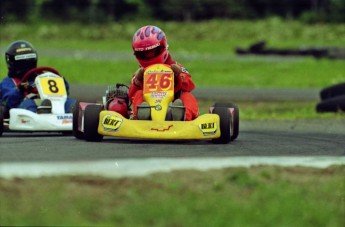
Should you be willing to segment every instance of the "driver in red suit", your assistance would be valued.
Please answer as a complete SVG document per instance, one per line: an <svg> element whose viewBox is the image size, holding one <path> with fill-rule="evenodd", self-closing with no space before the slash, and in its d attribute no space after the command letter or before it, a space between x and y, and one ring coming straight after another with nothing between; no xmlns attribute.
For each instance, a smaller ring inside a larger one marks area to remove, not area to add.
<svg viewBox="0 0 345 227"><path fill-rule="evenodd" d="M19 84L24 75L30 70L37 67L38 56L36 51L32 45L28 42L23 40L19 40L10 44L6 51L5 55L5 59L7 64L8 72L8 76L3 79L0 84L0 91L1 105L5 106L6 110L10 110L12 108L21 108L29 110L33 112L37 112L38 108L37 103L41 105L39 107L45 106L50 112L51 110L51 104L50 100L43 100L40 104L38 101L36 95L34 95L36 88L35 89L34 79L29 78L27 83L23 84ZM75 100L71 98L68 98L65 104L65 108L66 112L70 112ZM69 86L67 81L65 79L65 85L68 93L69 91Z"/></svg>
<svg viewBox="0 0 345 227"><path fill-rule="evenodd" d="M137 106L149 106L143 99L143 78L144 68L145 68L153 64L166 64L171 66L175 76L175 86L174 90L175 96L172 106L181 107L185 108L171 108L171 112L172 120L182 121L184 120L189 121L198 117L198 103L195 97L190 93L195 87L190 74L183 66L174 60L168 51L168 43L164 32L156 26L149 25L140 28L136 31L133 37L132 46L136 59L139 64L139 69L133 74L128 96L132 100L134 119L145 120L150 120L150 108L137 108Z"/></svg>

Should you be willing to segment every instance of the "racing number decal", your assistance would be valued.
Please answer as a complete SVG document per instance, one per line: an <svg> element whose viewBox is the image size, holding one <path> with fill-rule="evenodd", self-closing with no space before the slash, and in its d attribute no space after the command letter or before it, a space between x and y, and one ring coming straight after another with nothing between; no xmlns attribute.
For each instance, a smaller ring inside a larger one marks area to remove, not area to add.
<svg viewBox="0 0 345 227"><path fill-rule="evenodd" d="M152 73L154 74L150 74L146 81L146 88L150 91L164 91L169 90L171 86L172 76L169 72L169 74L165 74L159 73L160 74Z"/></svg>
<svg viewBox="0 0 345 227"><path fill-rule="evenodd" d="M160 87L164 90L166 90L170 88L171 84L172 77L171 74L164 74L161 76L160 83Z"/></svg>
<svg viewBox="0 0 345 227"><path fill-rule="evenodd" d="M51 79L48 80L49 90L53 93L58 93L59 90L57 86L56 85L56 81Z"/></svg>
<svg viewBox="0 0 345 227"><path fill-rule="evenodd" d="M146 83L149 89L152 90L150 89L155 89L156 87L157 82L156 75L157 74L151 74L147 80Z"/></svg>
<svg viewBox="0 0 345 227"><path fill-rule="evenodd" d="M40 78L40 83L42 87L43 91L44 94L49 95L59 95L61 96L66 95L65 85L64 82L63 78L59 77L61 78Z"/></svg>

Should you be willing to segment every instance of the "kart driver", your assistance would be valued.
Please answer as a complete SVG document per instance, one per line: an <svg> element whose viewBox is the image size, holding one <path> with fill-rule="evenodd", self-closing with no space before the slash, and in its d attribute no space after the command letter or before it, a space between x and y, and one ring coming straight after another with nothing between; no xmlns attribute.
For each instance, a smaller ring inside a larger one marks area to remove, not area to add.
<svg viewBox="0 0 345 227"><path fill-rule="evenodd" d="M10 44L5 53L5 57L8 70L8 76L3 79L0 84L1 105L3 105L8 110L12 108L21 108L29 110L33 112L42 113L51 113L51 100L43 100L39 103L36 95L32 94L34 90L35 92L34 78L28 79L28 83L19 84L22 78L29 70L37 67L38 56L36 51L32 45L28 42L23 40L19 40ZM71 98L67 98L65 105L66 112L70 112L75 100ZM67 81L65 79L65 84L68 95L69 92L69 86Z"/></svg>
<svg viewBox="0 0 345 227"><path fill-rule="evenodd" d="M172 120L177 121L182 121L184 120L189 121L198 117L198 103L195 97L190 93L195 87L190 74L182 65L177 63L172 57L168 51L168 46L167 39L164 32L156 26L148 25L138 29L133 36L132 45L135 57L139 64L139 68L133 75L128 95L132 102L133 108L134 119L146 120L150 119L151 113L150 108L137 108L137 106L148 106L148 103L144 102L143 97L143 80L144 68L145 68L153 64L166 64L171 66L175 76L175 86L174 90L175 96L172 105L176 107L186 107L184 108L171 108L171 112Z"/></svg>

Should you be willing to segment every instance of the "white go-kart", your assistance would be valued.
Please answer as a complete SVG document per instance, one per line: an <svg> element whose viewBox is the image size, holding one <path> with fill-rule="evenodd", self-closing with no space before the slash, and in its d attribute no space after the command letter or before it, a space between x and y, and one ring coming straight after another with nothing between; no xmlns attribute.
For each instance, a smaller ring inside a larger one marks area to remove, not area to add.
<svg viewBox="0 0 345 227"><path fill-rule="evenodd" d="M58 71L49 67L39 67L31 70L24 75L20 83L23 84L27 83L29 78L34 78L34 87L30 86L31 93L30 95L34 97L36 103L39 105L42 100L50 100L52 106L44 107L49 109L49 113L37 113L21 108L13 108L7 111L4 106L0 106L0 137L5 132L72 132L72 127L73 113L65 113L65 103L68 98L64 80L60 75Z"/></svg>

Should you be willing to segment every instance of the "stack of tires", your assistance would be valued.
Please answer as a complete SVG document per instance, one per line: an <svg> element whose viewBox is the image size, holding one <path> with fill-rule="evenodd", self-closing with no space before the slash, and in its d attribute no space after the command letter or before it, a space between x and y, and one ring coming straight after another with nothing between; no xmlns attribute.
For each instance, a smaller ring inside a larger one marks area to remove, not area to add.
<svg viewBox="0 0 345 227"><path fill-rule="evenodd" d="M321 113L324 112L335 112L344 111L345 113L345 83L341 83L339 84L327 87L321 90L320 95L320 101L317 105L316 107L316 111Z"/></svg>

